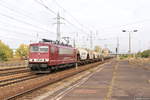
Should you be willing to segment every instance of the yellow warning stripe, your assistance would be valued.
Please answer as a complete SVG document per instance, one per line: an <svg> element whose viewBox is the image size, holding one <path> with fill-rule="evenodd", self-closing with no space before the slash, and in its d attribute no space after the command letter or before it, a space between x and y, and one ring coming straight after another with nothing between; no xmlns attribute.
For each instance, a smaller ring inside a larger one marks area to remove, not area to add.
<svg viewBox="0 0 150 100"><path fill-rule="evenodd" d="M114 68L113 70L113 74L112 78L111 83L108 87L108 92L105 98L105 100L111 100L111 97L113 92L113 88L116 78L117 71L118 67L118 63L117 63Z"/></svg>

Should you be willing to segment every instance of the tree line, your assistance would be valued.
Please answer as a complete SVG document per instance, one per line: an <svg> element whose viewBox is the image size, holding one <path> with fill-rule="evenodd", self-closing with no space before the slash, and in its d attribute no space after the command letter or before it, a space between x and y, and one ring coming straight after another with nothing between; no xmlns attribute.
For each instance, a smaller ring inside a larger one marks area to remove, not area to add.
<svg viewBox="0 0 150 100"><path fill-rule="evenodd" d="M0 41L0 61L5 61L13 59L13 58L26 59L28 58L29 46L25 44L20 44L20 46L16 49L14 50L9 47L9 46L4 43L5 42ZM98 46L95 46L95 47L94 51L98 52L102 52L102 48Z"/></svg>
<svg viewBox="0 0 150 100"><path fill-rule="evenodd" d="M20 44L20 46L15 50L11 49L10 47L0 40L0 61L6 61L13 58L26 59L28 58L29 46L25 44ZM142 52L138 52L136 55L136 56L144 58L146 58L150 57L150 50L145 50ZM97 52L101 52L102 49L100 48L102 47L96 46L95 47L95 51Z"/></svg>
<svg viewBox="0 0 150 100"><path fill-rule="evenodd" d="M149 58L150 56L150 50L145 50L142 52L138 52L137 55L139 57L145 58Z"/></svg>
<svg viewBox="0 0 150 100"><path fill-rule="evenodd" d="M0 61L6 61L11 59L14 58L26 59L28 55L28 52L29 46L25 44L21 44L16 50L11 49L9 46L4 43L5 42L0 41Z"/></svg>

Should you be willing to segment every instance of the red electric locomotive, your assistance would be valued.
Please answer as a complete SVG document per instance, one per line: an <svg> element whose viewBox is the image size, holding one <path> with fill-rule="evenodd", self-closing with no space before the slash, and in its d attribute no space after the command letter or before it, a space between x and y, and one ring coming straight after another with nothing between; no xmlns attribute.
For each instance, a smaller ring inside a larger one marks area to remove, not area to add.
<svg viewBox="0 0 150 100"><path fill-rule="evenodd" d="M29 59L29 66L31 70L39 73L42 72L46 73L51 71L52 69L56 69L61 67L72 66L76 64L77 60L77 56L76 56L77 54L76 49L68 45L62 44L60 44L60 43L56 41L56 42L49 40L45 39L44 38L42 42L30 44Z"/></svg>

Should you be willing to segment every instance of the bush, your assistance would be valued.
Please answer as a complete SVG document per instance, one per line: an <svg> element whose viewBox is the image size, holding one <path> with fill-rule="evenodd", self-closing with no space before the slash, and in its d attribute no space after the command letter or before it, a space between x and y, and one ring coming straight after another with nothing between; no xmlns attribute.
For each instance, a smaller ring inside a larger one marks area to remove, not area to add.
<svg viewBox="0 0 150 100"><path fill-rule="evenodd" d="M150 57L150 50L146 50L142 52L141 55L142 57L146 58Z"/></svg>
<svg viewBox="0 0 150 100"><path fill-rule="evenodd" d="M18 47L20 48L17 48L16 52L16 56L21 58L22 59L27 59L29 49L28 51L29 48L28 45L22 44Z"/></svg>
<svg viewBox="0 0 150 100"><path fill-rule="evenodd" d="M150 57L150 50L146 50L142 52L139 52L137 55L141 57L146 58Z"/></svg>
<svg viewBox="0 0 150 100"><path fill-rule="evenodd" d="M121 60L124 59L128 58L130 56L126 54L121 54L123 55L119 55L119 57Z"/></svg>
<svg viewBox="0 0 150 100"><path fill-rule="evenodd" d="M5 54L6 53L0 52L0 61L7 61L8 60Z"/></svg>
<svg viewBox="0 0 150 100"><path fill-rule="evenodd" d="M7 58L12 58L13 56L13 50L8 47L10 46L8 46L1 41L0 42L0 61L7 61L9 59Z"/></svg>

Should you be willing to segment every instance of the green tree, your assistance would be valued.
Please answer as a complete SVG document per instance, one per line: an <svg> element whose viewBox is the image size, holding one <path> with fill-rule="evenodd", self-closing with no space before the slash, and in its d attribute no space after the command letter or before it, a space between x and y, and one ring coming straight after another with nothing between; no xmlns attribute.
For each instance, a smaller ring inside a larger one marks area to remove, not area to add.
<svg viewBox="0 0 150 100"><path fill-rule="evenodd" d="M28 55L29 46L25 44L22 44L18 47L20 48L17 48L16 52L16 56L21 58L22 59L26 59Z"/></svg>
<svg viewBox="0 0 150 100"><path fill-rule="evenodd" d="M143 51L141 54L140 52L141 57L147 58L150 57L150 50L147 50Z"/></svg>
<svg viewBox="0 0 150 100"><path fill-rule="evenodd" d="M12 58L13 56L13 50L8 47L10 46L8 46L1 41L0 42L0 61L5 61L9 59L7 58Z"/></svg>

